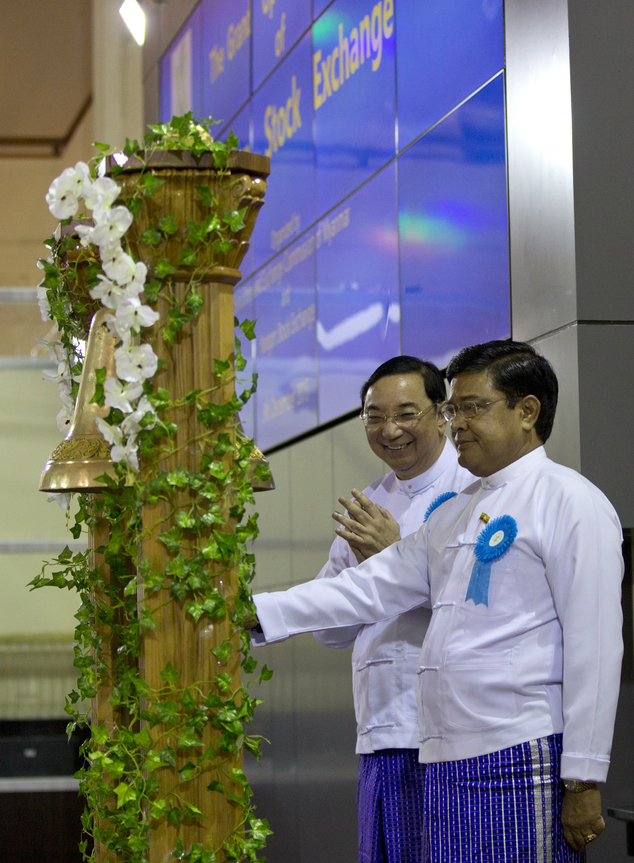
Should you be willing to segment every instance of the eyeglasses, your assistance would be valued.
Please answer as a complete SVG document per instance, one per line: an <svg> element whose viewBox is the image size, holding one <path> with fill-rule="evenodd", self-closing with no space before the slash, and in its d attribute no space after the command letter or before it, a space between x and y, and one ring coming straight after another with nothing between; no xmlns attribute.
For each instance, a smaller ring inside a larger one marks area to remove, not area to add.
<svg viewBox="0 0 634 863"><path fill-rule="evenodd" d="M368 413L362 412L360 416L366 428L377 429L385 425L390 421L399 427L412 427L416 425L421 418L433 408L438 406L433 404L426 409L418 411L414 411L410 409L398 411L389 416L378 413Z"/></svg>
<svg viewBox="0 0 634 863"><path fill-rule="evenodd" d="M476 417L480 411L489 406L499 402L508 401L508 399L501 399L486 403L480 403L472 401L463 402L458 406L450 402L443 404L441 408L441 412L446 421L451 422L459 415L464 419L472 419Z"/></svg>

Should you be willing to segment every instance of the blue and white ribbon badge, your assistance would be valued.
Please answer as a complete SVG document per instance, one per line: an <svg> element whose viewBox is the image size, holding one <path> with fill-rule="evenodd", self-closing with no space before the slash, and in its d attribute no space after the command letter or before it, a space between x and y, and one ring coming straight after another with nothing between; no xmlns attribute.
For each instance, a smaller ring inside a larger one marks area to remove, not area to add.
<svg viewBox="0 0 634 863"><path fill-rule="evenodd" d="M441 494L432 501L425 513L423 523L425 523L433 512L437 508L448 500L456 496L457 496L457 492L449 491Z"/></svg>
<svg viewBox="0 0 634 863"><path fill-rule="evenodd" d="M474 549L476 560L473 566L465 600L472 599L476 605L481 603L488 607L488 597L489 583L492 563L502 557L508 550L517 536L517 523L511 515L503 515L490 521L478 536Z"/></svg>

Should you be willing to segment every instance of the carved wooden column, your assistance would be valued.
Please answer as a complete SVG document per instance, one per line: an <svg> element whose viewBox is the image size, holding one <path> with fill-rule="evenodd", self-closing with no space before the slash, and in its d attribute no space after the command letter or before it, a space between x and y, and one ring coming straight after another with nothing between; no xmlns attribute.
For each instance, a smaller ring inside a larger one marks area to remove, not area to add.
<svg viewBox="0 0 634 863"><path fill-rule="evenodd" d="M220 186L200 163L195 167L173 167L174 157L169 153L160 153L155 173L167 181L152 198L146 199L133 227L139 237L148 225L173 212L177 224L186 226L187 218L200 222L205 217L199 193L194 191L194 186L210 186L221 203L222 212L247 207L244 233L230 252L198 265L194 274L204 303L197 317L177 336L172 347L158 335L152 346L160 359L167 360L155 378L157 385L168 390L172 399L180 402L193 390L207 391L220 384L214 373L214 359L231 360L234 349L233 288L240 278L238 267L248 247L246 243L263 200L269 161L249 153L232 153L231 177ZM180 673L179 688L198 684L205 694L213 690L215 674L229 672L234 690L240 687L239 632L234 630L228 618L215 622L203 617L196 623L167 586L157 592L141 591L138 604L151 612L159 628L144 633L140 672L153 691L165 685L159 674L169 662ZM210 782L220 778L230 794L241 795L241 788L231 783L231 767L241 767L241 756L235 755L225 763L222 777L213 764L194 780L182 782L178 773L188 761L196 761L191 749L177 750L176 766L157 771L161 797L175 789L183 801L197 807L206 817L183 821L178 828L163 817L150 832L150 863L164 863L179 837L186 849L194 842L216 850L239 824L242 810L223 795L206 789ZM173 453L163 456L158 468L169 472L182 465L186 471L200 472L202 454L199 438L207 431L198 420L195 405L184 404L169 415L178 428ZM158 537L176 524L175 513L167 503L161 502L143 507L144 553L154 570L164 572L171 557ZM177 266L184 241L177 235L167 243L167 259L179 269L172 277L172 288L176 301L184 299L194 268ZM237 573L229 571L218 576L210 562L209 575L223 596L237 592ZM235 647L227 662L220 664L210 650L230 639ZM214 391L212 401L225 402L234 394L232 382ZM176 508L186 512L191 502L191 492L184 488L177 493ZM207 747L221 734L206 723L202 740ZM150 732L155 741L167 729L159 723ZM165 321L168 305L159 298L158 310ZM125 173L116 179L125 186ZM135 252L132 228L128 235ZM145 259L150 269L155 261ZM229 500L224 516L228 519Z"/></svg>

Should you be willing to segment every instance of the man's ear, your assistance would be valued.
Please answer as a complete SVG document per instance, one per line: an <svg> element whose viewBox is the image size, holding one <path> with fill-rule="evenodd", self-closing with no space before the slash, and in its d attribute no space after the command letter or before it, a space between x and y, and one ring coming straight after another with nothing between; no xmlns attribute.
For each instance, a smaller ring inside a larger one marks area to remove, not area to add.
<svg viewBox="0 0 634 863"><path fill-rule="evenodd" d="M446 430L447 422L442 414L441 409L441 404L435 405L436 417L437 426L440 434L444 436Z"/></svg>
<svg viewBox="0 0 634 863"><path fill-rule="evenodd" d="M522 421L522 426L524 430L529 431L533 429L541 412L541 404L538 398L533 395L528 395L521 400L518 406L520 410Z"/></svg>

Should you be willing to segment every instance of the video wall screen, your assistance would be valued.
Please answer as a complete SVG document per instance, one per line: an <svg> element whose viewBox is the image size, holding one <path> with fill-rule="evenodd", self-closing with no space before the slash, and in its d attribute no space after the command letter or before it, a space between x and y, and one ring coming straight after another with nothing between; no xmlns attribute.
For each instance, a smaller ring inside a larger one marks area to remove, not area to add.
<svg viewBox="0 0 634 863"><path fill-rule="evenodd" d="M188 111L221 119L220 137L233 128L242 146L272 158L268 188L235 294L236 316L257 319L255 343L243 343L249 371L258 371L258 392L242 416L243 428L266 450L358 408L360 385L382 361L404 352L444 365L464 345L510 335L510 301L504 95L503 0L219 0L201 0L161 61L161 119Z"/></svg>

